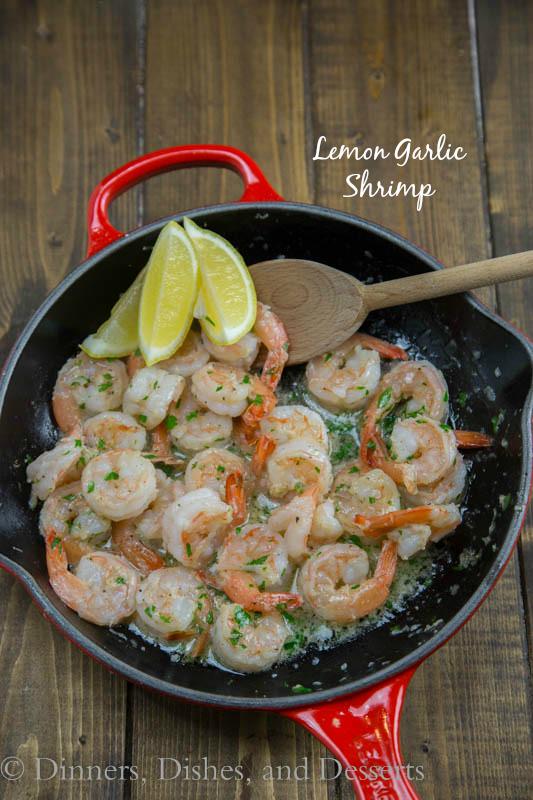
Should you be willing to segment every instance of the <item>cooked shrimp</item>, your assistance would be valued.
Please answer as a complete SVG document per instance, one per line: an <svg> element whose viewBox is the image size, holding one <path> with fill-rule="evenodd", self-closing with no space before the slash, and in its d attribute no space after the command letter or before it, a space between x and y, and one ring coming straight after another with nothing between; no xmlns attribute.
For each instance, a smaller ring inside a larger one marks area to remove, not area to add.
<svg viewBox="0 0 533 800"><path fill-rule="evenodd" d="M277 401L273 390L255 376L250 376L250 380L251 392L249 398L250 403L241 418L244 437L247 442L253 442L257 436L257 432L260 422L263 418L271 413L275 406Z"/></svg>
<svg viewBox="0 0 533 800"><path fill-rule="evenodd" d="M313 546L335 542L342 534L344 529L342 525L335 515L335 504L330 498L318 504L315 510L312 523L309 540L310 545Z"/></svg>
<svg viewBox="0 0 533 800"><path fill-rule="evenodd" d="M233 525L238 526L242 525L245 521L247 517L246 498L244 487L243 475L241 471L230 473L227 477L226 482L225 497L226 503L232 508L232 521Z"/></svg>
<svg viewBox="0 0 533 800"><path fill-rule="evenodd" d="M262 473L268 459L276 449L276 443L269 436L262 434L258 439L255 445L254 451L251 464L251 470L256 477L259 477Z"/></svg>
<svg viewBox="0 0 533 800"><path fill-rule="evenodd" d="M371 456L371 463L386 472L395 482L404 486L411 493L416 493L417 487L434 484L446 475L453 467L457 454L456 442L453 432L449 427L430 418L418 417L396 420L390 438L390 450L389 454L376 435L375 440L376 447Z"/></svg>
<svg viewBox="0 0 533 800"><path fill-rule="evenodd" d="M165 566L165 562L161 555L143 543L138 536L134 520L130 519L126 519L113 523L112 534L113 544L130 563L144 576Z"/></svg>
<svg viewBox="0 0 533 800"><path fill-rule="evenodd" d="M115 521L136 517L152 503L157 494L155 467L136 450L113 450L104 452L90 461L84 469L82 475L83 494L88 504L96 513Z"/></svg>
<svg viewBox="0 0 533 800"><path fill-rule="evenodd" d="M69 433L88 416L118 408L121 404L128 381L126 368L123 362L118 360L98 360L92 359L81 351L77 356L68 360L59 372L53 392L52 403L55 420L62 431Z"/></svg>
<svg viewBox="0 0 533 800"><path fill-rule="evenodd" d="M330 460L321 448L305 440L292 440L277 447L268 460L266 473L270 494L274 497L284 497L290 493L300 494L306 489L314 486L318 487L320 500L329 490L332 478L332 472Z"/></svg>
<svg viewBox="0 0 533 800"><path fill-rule="evenodd" d="M47 565L51 586L62 601L82 618L98 625L112 626L124 621L132 615L135 607L135 598L139 583L139 574L124 558L105 551L94 552L83 556L73 572L69 572L66 552L60 538L51 533L46 540L46 551Z"/></svg>
<svg viewBox="0 0 533 800"><path fill-rule="evenodd" d="M174 424L175 417L169 415L166 421L161 423L151 430L151 445L149 453L145 453L145 457L149 458L156 462L162 462L170 466L178 466L182 467L184 464L184 459L174 454L172 447L172 441L170 437L168 419Z"/></svg>
<svg viewBox="0 0 533 800"><path fill-rule="evenodd" d="M132 416L144 425L149 430L154 428L166 418L170 406L178 401L184 389L185 381L181 376L172 374L157 367L145 367L136 372L124 394L123 407L124 411Z"/></svg>
<svg viewBox="0 0 533 800"><path fill-rule="evenodd" d="M156 468L157 497L144 512L133 520L136 532L143 540L153 541L162 539L162 517L167 507L186 493L183 483L179 480L168 477L160 470Z"/></svg>
<svg viewBox="0 0 533 800"><path fill-rule="evenodd" d="M116 411L101 412L101 413L86 420L83 426L83 434L85 442L89 447L102 451L106 449L126 449L143 450L146 443L146 429L134 419L131 415Z"/></svg>
<svg viewBox="0 0 533 800"><path fill-rule="evenodd" d="M424 550L431 537L432 530L428 525L420 524L413 524L404 526L388 533L388 539L397 542L398 556L403 560L407 560L417 553Z"/></svg>
<svg viewBox="0 0 533 800"><path fill-rule="evenodd" d="M158 367L171 373L185 377L189 377L209 361L209 353L203 343L198 331L191 329L188 334L184 342L177 352L171 357L158 363Z"/></svg>
<svg viewBox="0 0 533 800"><path fill-rule="evenodd" d="M214 655L227 667L244 673L261 671L270 667L279 657L289 632L288 628L282 616L276 611L258 616L249 614L239 605L234 603L222 605L213 629L212 644Z"/></svg>
<svg viewBox="0 0 533 800"><path fill-rule="evenodd" d="M404 487L400 486L400 492L404 501L408 506L437 505L443 505L451 503L456 503L463 494L466 482L467 472L462 455L458 452L455 458L455 462L451 468L441 479L434 483L426 486L418 486L416 493L409 493Z"/></svg>
<svg viewBox="0 0 533 800"><path fill-rule="evenodd" d="M380 354L387 358L406 359L408 355L400 348L365 334L356 333L342 345L333 352L328 352L309 361L306 368L306 374L309 391L325 406L340 410L355 410L363 407L374 393L379 383L381 371L380 364Z"/></svg>
<svg viewBox="0 0 533 800"><path fill-rule="evenodd" d="M247 464L243 458L227 450L219 448L209 448L190 460L185 471L185 486L187 491L192 491L196 489L207 487L217 492L223 500L226 494L226 479L232 473L239 473L244 476L248 471Z"/></svg>
<svg viewBox="0 0 533 800"><path fill-rule="evenodd" d="M241 368L248 370L255 360L259 351L260 341L258 337L251 332L247 334L234 344L230 345L216 345L209 340L204 331L202 331L202 339L203 345L210 355L218 362L228 363Z"/></svg>
<svg viewBox="0 0 533 800"><path fill-rule="evenodd" d="M270 308L258 301L256 321L254 327L254 333L261 341L267 350L267 355L262 369L261 380L274 391L277 386L288 358L289 348L289 342L286 330L282 322Z"/></svg>
<svg viewBox="0 0 533 800"><path fill-rule="evenodd" d="M367 469L361 462L357 461L348 465L336 474L331 494L335 506L335 516L342 525L344 529L353 534L360 534L361 530L354 522L355 515L359 513L370 516L379 515L391 510L396 510L400 508L400 495L394 482L386 473L379 469Z"/></svg>
<svg viewBox="0 0 533 800"><path fill-rule="evenodd" d="M287 406L277 406L269 415L262 418L259 424L261 433L267 436L278 445L282 444L295 439L308 440L327 453L329 448L329 440L326 425L318 413L302 405L289 405Z"/></svg>
<svg viewBox="0 0 533 800"><path fill-rule="evenodd" d="M181 449L194 452L218 445L227 443L230 439L232 434L232 417L224 416L211 412L195 401L189 389L187 387L180 399L179 405L174 413L176 420L176 424L170 431L171 440Z"/></svg>
<svg viewBox="0 0 533 800"><path fill-rule="evenodd" d="M447 385L442 372L426 361L415 362L410 361L393 366L381 379L375 395L365 413L364 423L361 433L360 457L367 463L371 463L372 448L377 434L377 424L399 403L406 401L406 412L411 415L419 414L440 422L446 419L449 409Z"/></svg>
<svg viewBox="0 0 533 800"><path fill-rule="evenodd" d="M74 539L96 543L101 543L109 537L111 530L111 524L109 520L95 513L88 505L82 493L81 483L77 481L63 485L50 494L45 501L40 513L39 522L41 533L45 538L52 532L63 539L68 536Z"/></svg>
<svg viewBox="0 0 533 800"><path fill-rule="evenodd" d="M216 566L218 576L230 571L245 573L249 583L252 577L257 580L261 589L281 589L290 576L290 571L287 550L282 536L264 525L248 525L243 528L241 532L233 531L226 538L219 554Z"/></svg>
<svg viewBox="0 0 533 800"><path fill-rule="evenodd" d="M386 541L383 545L373 577L368 577L369 567L368 556L364 550L355 545L338 543L324 546L310 556L300 571L298 585L305 600L316 614L326 620L342 624L348 624L371 613L383 605L387 599L396 570L397 560L397 545L391 541Z"/></svg>
<svg viewBox="0 0 533 800"><path fill-rule="evenodd" d="M185 566L194 568L205 567L211 562L227 533L232 517L232 508L222 501L217 493L208 488L202 488L188 493L167 507L162 519L163 542L166 549Z"/></svg>
<svg viewBox="0 0 533 800"><path fill-rule="evenodd" d="M283 534L285 546L289 557L294 563L300 564L308 553L308 541L311 533L317 502L318 486L313 486L300 495L295 497L288 503L275 509L270 516L268 523L269 530Z"/></svg>
<svg viewBox="0 0 533 800"><path fill-rule="evenodd" d="M445 505L438 505L422 506L393 512L372 518L356 515L356 522L365 532L367 536L378 538L385 534L408 525L420 524L429 526L431 530L431 541L438 541L458 527L462 520L461 514L457 506L450 504Z"/></svg>
<svg viewBox="0 0 533 800"><path fill-rule="evenodd" d="M230 364L215 362L210 362L194 373L191 379L191 386L192 394L199 403L216 414L234 417L240 416L246 409L249 403L248 397L251 389L252 377L243 370Z"/></svg>
<svg viewBox="0 0 533 800"><path fill-rule="evenodd" d="M87 455L82 445L81 430L76 429L72 435L61 438L52 450L44 452L28 465L26 469L27 480L31 485L30 507L35 508L38 500L44 501L57 487L68 482L78 479L85 464Z"/></svg>
<svg viewBox="0 0 533 800"><path fill-rule="evenodd" d="M210 600L204 584L189 570L181 566L158 569L150 573L142 582L137 592L136 601L136 611L142 626L163 639L194 638L205 643L212 618L212 609ZM204 647L195 648L195 655L199 654Z"/></svg>

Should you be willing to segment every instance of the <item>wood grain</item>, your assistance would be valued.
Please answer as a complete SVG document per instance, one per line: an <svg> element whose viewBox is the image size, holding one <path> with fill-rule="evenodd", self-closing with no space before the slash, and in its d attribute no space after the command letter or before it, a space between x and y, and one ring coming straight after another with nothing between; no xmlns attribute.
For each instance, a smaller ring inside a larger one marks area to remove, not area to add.
<svg viewBox="0 0 533 800"><path fill-rule="evenodd" d="M310 59L313 138L324 134L331 143L380 144L389 149L402 135L424 143L445 132L449 140L464 147L470 156L462 162L412 162L397 171L389 160L370 164L374 179L431 182L438 189L418 213L412 202L366 198L342 199L346 162L315 162L317 202L343 209L380 222L416 241L449 265L479 260L491 254L484 206L483 177L466 6L461 3L388 3L312 0L310 7ZM518 568L515 558L491 598L459 635L420 668L408 692L403 732L405 761L424 766L425 781L416 786L424 798L525 798L524 786L531 786L531 753L528 699L525 692L528 666L524 648ZM351 791L347 783L341 787L347 799ZM348 171L359 172L360 161ZM505 641L505 660L499 646ZM493 302L493 291L483 296Z"/></svg>
<svg viewBox="0 0 533 800"><path fill-rule="evenodd" d="M491 229L494 253L499 255L532 246L533 238L533 212L529 198L533 181L533 156L531 150L531 131L533 123L533 54L531 48L533 37L533 6L527 2L508 3L483 1L477 3L479 57L490 209ZM500 312L533 339L533 281L529 280L499 288L498 297ZM519 547L523 583L526 601L526 625L529 644L530 663L533 668L533 517L530 509Z"/></svg>
<svg viewBox="0 0 533 800"><path fill-rule="evenodd" d="M135 20L128 0L113 0L104 4L39 2L22 4L16 1L1 3L0 90L3 112L1 151L2 186L0 244L3 283L0 298L0 325L3 355L30 314L62 276L83 257L85 246L85 210L89 191L104 172L135 155ZM124 783L92 784L54 780L37 783L32 757L47 756L59 762L103 765L124 763L126 686L61 638L39 615L15 580L3 573L0 577L0 666L2 677L0 689L0 753L28 759L23 781L0 784L0 792L7 798L35 798L122 797ZM135 224L135 199L132 195L122 206L121 224Z"/></svg>

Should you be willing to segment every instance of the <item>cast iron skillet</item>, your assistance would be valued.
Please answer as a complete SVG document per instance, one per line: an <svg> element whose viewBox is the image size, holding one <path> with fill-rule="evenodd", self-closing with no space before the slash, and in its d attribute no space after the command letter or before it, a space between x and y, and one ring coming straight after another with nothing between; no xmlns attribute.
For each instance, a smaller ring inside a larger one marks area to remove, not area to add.
<svg viewBox="0 0 533 800"><path fill-rule="evenodd" d="M361 280L376 281L439 268L439 262L396 234L355 216L315 206L282 202L249 157L231 148L215 146L174 147L141 157L108 176L92 194L89 210L89 256L53 291L27 325L7 361L0 381L0 429L2 460L0 466L0 565L19 579L47 618L83 650L131 681L181 699L225 707L275 710L293 717L315 733L352 770L353 785L363 797L417 797L403 773L365 773L363 767L400 767L399 720L405 689L417 665L465 622L491 589L510 556L524 519L531 469L532 350L523 336L467 294L374 313L367 328L373 334L411 346L411 354L425 356L445 372L458 427L490 432L491 417L501 420L493 449L467 457L471 464L468 506L461 529L437 547L435 575L431 585L383 626L365 632L357 641L299 658L297 670L289 663L259 675L238 676L200 665L174 664L159 648L141 647L132 634L122 635L84 622L57 599L48 583L43 542L38 533L38 513L28 508L29 489L25 481L25 454L34 457L57 441L49 402L58 370L88 333L95 330L144 264L165 218L123 236L108 223L107 206L116 195L155 173L187 166L226 166L240 173L246 187L241 202L191 210L187 215L228 238L250 263L283 256L316 260L353 273ZM296 683L315 691L311 694L293 693ZM467 398L463 408L456 401L462 392Z"/></svg>

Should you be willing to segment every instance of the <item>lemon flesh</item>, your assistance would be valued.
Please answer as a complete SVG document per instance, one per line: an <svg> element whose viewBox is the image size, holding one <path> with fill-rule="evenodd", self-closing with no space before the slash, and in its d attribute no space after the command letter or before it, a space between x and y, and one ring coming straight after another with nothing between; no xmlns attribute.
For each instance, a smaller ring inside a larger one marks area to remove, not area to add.
<svg viewBox="0 0 533 800"><path fill-rule="evenodd" d="M230 243L218 234L201 228L192 221L186 218L183 226L193 245L197 256L200 273L200 301L196 307L202 328L213 343L220 345L229 345L235 343L251 330L255 322L257 303L255 289L251 276L242 257Z"/></svg>
<svg viewBox="0 0 533 800"><path fill-rule="evenodd" d="M123 357L133 353L138 346L138 319L139 307L143 283L147 268L144 268L126 292L121 296L112 309L110 316L99 328L96 333L87 337L80 346L83 351L92 358Z"/></svg>
<svg viewBox="0 0 533 800"><path fill-rule="evenodd" d="M163 227L154 246L147 268L140 301L138 328L139 347L147 365L152 365L173 355L183 342L189 330L198 293L198 266L195 251L183 228L172 220Z"/></svg>

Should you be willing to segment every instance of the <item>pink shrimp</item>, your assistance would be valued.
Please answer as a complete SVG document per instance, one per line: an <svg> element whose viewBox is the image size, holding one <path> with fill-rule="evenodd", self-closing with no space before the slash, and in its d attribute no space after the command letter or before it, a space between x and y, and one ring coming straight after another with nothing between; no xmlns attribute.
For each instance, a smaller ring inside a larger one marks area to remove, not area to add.
<svg viewBox="0 0 533 800"><path fill-rule="evenodd" d="M137 535L132 519L127 519L113 524L112 533L112 542L125 557L143 576L147 576L150 572L165 567L165 563L162 557L156 552L142 542Z"/></svg>
<svg viewBox="0 0 533 800"><path fill-rule="evenodd" d="M260 476L268 459L272 454L276 448L276 443L272 438L264 434L259 437L256 443L255 450L252 458L251 467L252 471L256 477Z"/></svg>
<svg viewBox="0 0 533 800"><path fill-rule="evenodd" d="M480 432L461 430L455 430L454 433L458 449L473 449L491 447L493 443L492 437L486 434Z"/></svg>
<svg viewBox="0 0 533 800"><path fill-rule="evenodd" d="M276 389L289 356L289 341L285 327L279 317L265 304L258 301L256 321L254 327L254 332L267 349L267 355L262 370L261 379L272 390Z"/></svg>
<svg viewBox="0 0 533 800"><path fill-rule="evenodd" d="M246 519L247 515L246 503L246 499L243 476L242 472L233 472L227 476L226 482L225 501L231 507L233 514L232 523L236 526L242 525Z"/></svg>
<svg viewBox="0 0 533 800"><path fill-rule="evenodd" d="M445 505L430 505L395 511L373 517L366 517L359 514L355 516L355 521L367 537L378 538L392 531L407 525L421 524L428 525L432 531L432 540L436 541L457 528L462 519L459 509L453 504Z"/></svg>

